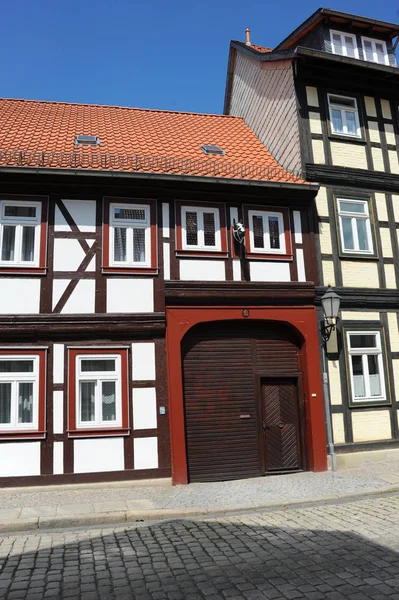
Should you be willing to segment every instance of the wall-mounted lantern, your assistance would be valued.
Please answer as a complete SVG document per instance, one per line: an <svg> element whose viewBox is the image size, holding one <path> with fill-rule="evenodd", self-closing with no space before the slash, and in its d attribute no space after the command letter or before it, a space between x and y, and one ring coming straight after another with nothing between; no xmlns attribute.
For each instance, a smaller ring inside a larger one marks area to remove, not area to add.
<svg viewBox="0 0 399 600"><path fill-rule="evenodd" d="M328 287L325 294L321 298L321 303L324 314L324 320L322 323L321 333L325 344L328 342L331 336L332 332L336 330L341 300L340 296L334 292L330 285Z"/></svg>

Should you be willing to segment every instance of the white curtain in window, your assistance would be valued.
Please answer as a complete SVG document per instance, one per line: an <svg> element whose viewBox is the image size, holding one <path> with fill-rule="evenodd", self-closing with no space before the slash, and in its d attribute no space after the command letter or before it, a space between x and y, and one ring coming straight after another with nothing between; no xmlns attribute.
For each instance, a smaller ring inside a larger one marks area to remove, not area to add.
<svg viewBox="0 0 399 600"><path fill-rule="evenodd" d="M124 262L127 260L126 251L126 228L115 227L114 230L114 260L120 262Z"/></svg>
<svg viewBox="0 0 399 600"><path fill-rule="evenodd" d="M345 39L345 43L347 56L351 57L355 57L356 56L355 51L355 46L353 38L350 36L345 36L344 39Z"/></svg>
<svg viewBox="0 0 399 600"><path fill-rule="evenodd" d="M371 42L367 40L363 40L365 41L363 42L366 58L369 61L373 61L374 59L373 51L373 47Z"/></svg>
<svg viewBox="0 0 399 600"><path fill-rule="evenodd" d="M18 405L18 423L33 423L33 383L29 382L19 382Z"/></svg>
<svg viewBox="0 0 399 600"><path fill-rule="evenodd" d="M362 375L356 375L353 377L354 385L354 393L355 397L365 397L365 385L364 376Z"/></svg>
<svg viewBox="0 0 399 600"><path fill-rule="evenodd" d="M376 52L377 62L381 64L386 64L385 56L385 49L383 44L377 43L375 45Z"/></svg>
<svg viewBox="0 0 399 600"><path fill-rule="evenodd" d="M133 231L133 255L134 253L133 260L135 262L145 262L145 230L141 228L135 228Z"/></svg>
<svg viewBox="0 0 399 600"><path fill-rule="evenodd" d="M102 421L116 421L116 411L115 382L111 381L112 382L103 382L102 387Z"/></svg>
<svg viewBox="0 0 399 600"><path fill-rule="evenodd" d="M203 213L204 239L204 246L216 246L215 232L216 234L215 221L215 213Z"/></svg>
<svg viewBox="0 0 399 600"><path fill-rule="evenodd" d="M22 246L22 255L21 257L22 261L30 262L34 261L34 254L35 232L35 227L29 227L25 226L23 227Z"/></svg>
<svg viewBox="0 0 399 600"><path fill-rule="evenodd" d="M81 416L81 421L84 422L95 421L95 397L96 381L89 381L80 383Z"/></svg>
<svg viewBox="0 0 399 600"><path fill-rule="evenodd" d="M15 232L16 230L15 226L3 226L3 237L2 246L1 261L14 261Z"/></svg>
<svg viewBox="0 0 399 600"><path fill-rule="evenodd" d="M194 246L198 245L198 219L197 212L186 211L186 244Z"/></svg>
<svg viewBox="0 0 399 600"><path fill-rule="evenodd" d="M381 388L381 384L380 375L378 374L373 374L375 375L370 375L370 384L371 396L381 396L382 392Z"/></svg>
<svg viewBox="0 0 399 600"><path fill-rule="evenodd" d="M342 114L341 110L336 109L332 109L331 112L332 117L333 131L338 133L341 132L341 134L344 130L343 123Z"/></svg>

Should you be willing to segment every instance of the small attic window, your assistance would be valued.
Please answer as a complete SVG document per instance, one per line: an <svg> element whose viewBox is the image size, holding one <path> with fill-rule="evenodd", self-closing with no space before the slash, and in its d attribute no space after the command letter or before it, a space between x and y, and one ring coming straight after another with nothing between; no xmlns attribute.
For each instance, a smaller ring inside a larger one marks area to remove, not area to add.
<svg viewBox="0 0 399 600"><path fill-rule="evenodd" d="M100 139L98 137L90 135L83 135L79 134L81 135L76 135L75 140L75 145L88 145L92 146L101 144L100 143Z"/></svg>
<svg viewBox="0 0 399 600"><path fill-rule="evenodd" d="M201 148L205 154L210 155L219 155L223 156L225 155L225 151L223 149L216 145L202 145Z"/></svg>

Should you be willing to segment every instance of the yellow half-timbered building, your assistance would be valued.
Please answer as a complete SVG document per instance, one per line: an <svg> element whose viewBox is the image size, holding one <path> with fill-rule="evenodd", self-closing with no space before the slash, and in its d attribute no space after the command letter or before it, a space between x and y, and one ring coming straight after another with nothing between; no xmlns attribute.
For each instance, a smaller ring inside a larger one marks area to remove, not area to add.
<svg viewBox="0 0 399 600"><path fill-rule="evenodd" d="M246 42L231 42L225 103L225 113L243 117L280 163L287 168L300 170L308 181L320 183L320 189L315 202L316 240L319 281L318 294L321 299L329 284L342 299L336 337L325 346L321 340L321 360L325 374L326 420L332 427L331 454L341 463L353 464L366 456L371 458L399 452L398 412L399 408L399 153L399 72L395 54L399 31L399 25L320 8L273 49L252 44L248 30ZM323 315L320 307L319 319L322 326Z"/></svg>

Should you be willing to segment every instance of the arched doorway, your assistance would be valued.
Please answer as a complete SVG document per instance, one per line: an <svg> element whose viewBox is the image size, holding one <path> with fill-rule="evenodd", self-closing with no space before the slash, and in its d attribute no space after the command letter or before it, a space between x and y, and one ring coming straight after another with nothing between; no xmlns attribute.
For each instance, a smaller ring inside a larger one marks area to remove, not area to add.
<svg viewBox="0 0 399 600"><path fill-rule="evenodd" d="M275 473L297 471L306 468L301 349L302 341L294 329L280 322L231 320L198 324L188 331L182 341L183 388L188 478L189 482L204 481L216 481L249 477Z"/></svg>

